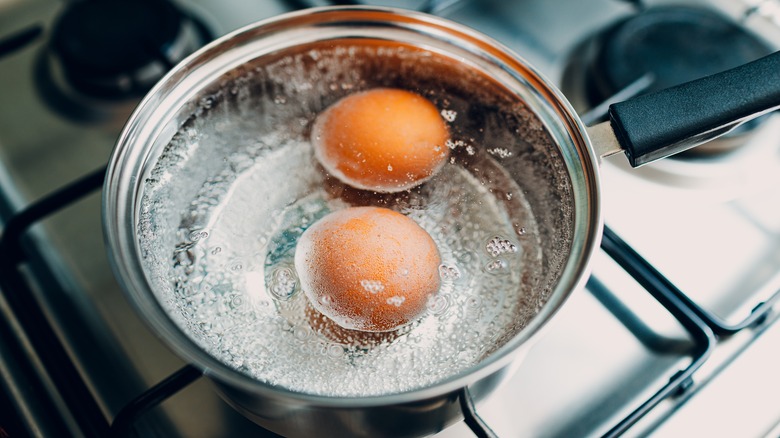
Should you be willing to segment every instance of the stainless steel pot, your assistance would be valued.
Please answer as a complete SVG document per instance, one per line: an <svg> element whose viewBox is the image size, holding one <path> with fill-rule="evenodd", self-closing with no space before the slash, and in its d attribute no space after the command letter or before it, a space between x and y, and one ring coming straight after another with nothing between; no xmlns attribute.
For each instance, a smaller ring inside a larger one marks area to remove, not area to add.
<svg viewBox="0 0 780 438"><path fill-rule="evenodd" d="M680 90L615 107L613 114L621 142L617 141L609 123L587 130L560 92L525 62L494 41L455 23L418 13L382 8L320 8L289 14L236 31L208 45L175 67L144 99L129 120L112 155L104 190L104 229L115 274L140 313L171 348L210 377L229 403L262 426L287 436L337 435L396 436L432 434L463 418L459 403L465 395L479 401L501 382L571 294L587 279L590 258L600 242L602 223L599 198L598 157L627 148L632 162L638 165L655 156L659 144L686 147L756 113L767 111L780 105L780 96L751 88L771 80L779 84L777 56L730 79L744 96L742 108L734 107L733 95L714 99L732 108L726 112L706 102L710 120L703 124L701 116L679 123L698 102L683 99L688 107L678 110L668 106L669 99L680 101ZM188 324L177 312L176 295L172 293L171 249L175 246L177 229L187 220L188 208L202 187L227 167L243 166L229 159L249 147L244 135L211 144L214 139L242 131L252 138L269 126L283 124L302 139L316 114L344 94L379 86L393 86L457 97L460 121L480 129L484 110L508 115L503 126L483 126L493 131L489 142L502 145L502 154L492 154L475 138L473 149L463 155L462 165L488 186L496 175L507 175L525 191L539 227L531 237L518 228L516 239L533 239L542 269L525 281L530 287L524 319L477 364L424 386L386 395L339 397L305 394L255 380L205 352L184 328ZM299 112L282 117L272 104L299 98ZM695 99L710 99L714 84L694 86ZM498 163L499 173L480 175L479 164ZM668 127L658 114L673 114L675 130L670 137ZM144 200L150 190L162 194L152 206ZM321 60L323 52L341 65L340 70ZM288 76L302 73L308 80L296 82ZM301 70L296 73L285 67L298 63ZM338 47L357 47L357 54ZM650 126L641 119L653 114Z"/></svg>

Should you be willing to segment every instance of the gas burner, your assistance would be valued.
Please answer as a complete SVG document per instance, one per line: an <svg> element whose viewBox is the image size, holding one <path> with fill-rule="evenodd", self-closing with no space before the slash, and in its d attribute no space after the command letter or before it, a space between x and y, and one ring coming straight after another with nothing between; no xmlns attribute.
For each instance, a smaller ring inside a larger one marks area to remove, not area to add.
<svg viewBox="0 0 780 438"><path fill-rule="evenodd" d="M84 0L70 3L54 24L48 48L40 57L36 67L36 80L40 91L47 103L68 117L79 119L99 118L107 109L142 96L173 66L212 38L211 33L202 22L180 10L167 0Z"/></svg>
<svg viewBox="0 0 780 438"><path fill-rule="evenodd" d="M708 9L674 6L650 9L619 22L601 35L601 45L596 57L592 61L588 77L590 102L596 105L621 90L646 73L652 74L654 81L647 91L659 90L738 66L772 53L771 48L728 18Z"/></svg>
<svg viewBox="0 0 780 438"><path fill-rule="evenodd" d="M772 49L764 42L728 18L710 9L679 6L666 6L647 9L620 21L583 43L572 59L563 82L564 91L579 95L581 105L588 109L595 107L641 80L646 80L641 93L659 90L738 66L772 53ZM722 138L679 155L678 158L725 152L733 149L744 141L744 136L761 123L755 120L743 125ZM570 76L579 74L583 78L575 78Z"/></svg>

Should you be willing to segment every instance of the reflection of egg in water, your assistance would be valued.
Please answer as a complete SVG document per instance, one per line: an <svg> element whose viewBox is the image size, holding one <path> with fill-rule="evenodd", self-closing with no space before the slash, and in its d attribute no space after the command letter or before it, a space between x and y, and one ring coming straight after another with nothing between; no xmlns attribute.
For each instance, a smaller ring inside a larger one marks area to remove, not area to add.
<svg viewBox="0 0 780 438"><path fill-rule="evenodd" d="M332 342L351 347L364 348L370 348L391 342L406 331L402 329L384 332L372 332L353 330L342 327L318 311L309 303L305 309L305 316L310 328Z"/></svg>
<svg viewBox="0 0 780 438"><path fill-rule="evenodd" d="M448 129L437 108L428 100L414 93L397 89L379 88L351 95L339 101L320 114L313 127L312 138L316 157L328 172L343 182L357 188L382 192L396 192L412 188L433 176L446 161L449 149L444 144L449 138Z"/></svg>
<svg viewBox="0 0 780 438"><path fill-rule="evenodd" d="M304 291L314 308L344 328L374 332L392 331L417 318L425 311L428 298L438 291L440 284L438 269L441 259L435 243L429 234L411 219L390 209L375 207L355 207L331 213L318 221L303 233L298 242L295 254L295 265Z"/></svg>

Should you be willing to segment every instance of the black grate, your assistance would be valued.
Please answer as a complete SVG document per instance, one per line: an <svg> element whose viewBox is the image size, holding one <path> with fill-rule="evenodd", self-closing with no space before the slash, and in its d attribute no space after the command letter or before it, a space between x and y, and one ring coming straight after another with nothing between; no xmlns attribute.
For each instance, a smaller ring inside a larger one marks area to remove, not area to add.
<svg viewBox="0 0 780 438"><path fill-rule="evenodd" d="M675 373L669 382L643 403L638 408L617 424L607 433L604 437L615 437L621 435L659 403L666 398L679 394L687 389L692 384L693 374L708 359L715 344L715 338L711 329L667 287L669 282L632 248L625 243L620 237L609 228L605 227L601 248L624 269L685 327L696 343L697 350L694 354L693 360L688 367Z"/></svg>
<svg viewBox="0 0 780 438"><path fill-rule="evenodd" d="M32 25L22 30L7 36L4 36L0 41L0 58L13 53L25 47L29 44L33 42L43 34L43 27L40 25Z"/></svg>
<svg viewBox="0 0 780 438"><path fill-rule="evenodd" d="M104 436L108 430L108 424L99 406L35 298L33 293L20 271L20 265L25 259L26 252L23 247L23 236L32 225L97 189L102 183L105 171L101 169L47 196L11 217L6 223L3 234L0 238L0 288L12 313L17 319L33 350L56 387L66 406L79 406L71 412L80 429L87 436ZM42 397L46 392L40 379L35 373L36 365L30 362L19 367L29 381L42 386L36 390ZM15 349L14 358L19 359L28 357L22 353L27 346L15 340L9 333L5 338L10 344L6 347ZM54 406L56 401L43 396L40 402L52 405L45 407L54 422L60 418ZM54 426L64 428L65 424Z"/></svg>

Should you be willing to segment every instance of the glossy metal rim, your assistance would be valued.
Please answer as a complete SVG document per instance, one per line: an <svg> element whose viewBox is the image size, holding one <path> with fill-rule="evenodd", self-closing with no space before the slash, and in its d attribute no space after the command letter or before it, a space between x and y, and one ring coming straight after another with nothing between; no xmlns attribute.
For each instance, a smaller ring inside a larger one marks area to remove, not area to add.
<svg viewBox="0 0 780 438"><path fill-rule="evenodd" d="M270 397L286 397L324 407L364 407L401 404L448 394L495 372L512 361L514 352L528 345L564 303L572 291L582 287L589 273L589 262L601 238L601 221L597 162L581 122L560 92L523 60L496 42L463 26L425 14L398 9L371 7L325 7L290 13L240 29L213 42L186 59L165 76L141 102L127 123L111 156L103 192L103 223L112 269L133 304L159 336L179 354L214 378L235 388ZM333 24L346 22L359 25L396 26L434 38L470 56L474 62L490 66L491 73L518 84L513 89L539 117L562 150L573 188L574 209L573 241L570 254L561 276L545 306L526 328L482 362L458 374L430 386L395 394L364 397L335 397L306 394L271 386L236 371L207 354L181 331L158 303L142 270L136 228L144 170L157 159L151 150L175 111L215 76L214 72L256 56L258 44L269 52L304 35L311 40L312 28L320 32Z"/></svg>

